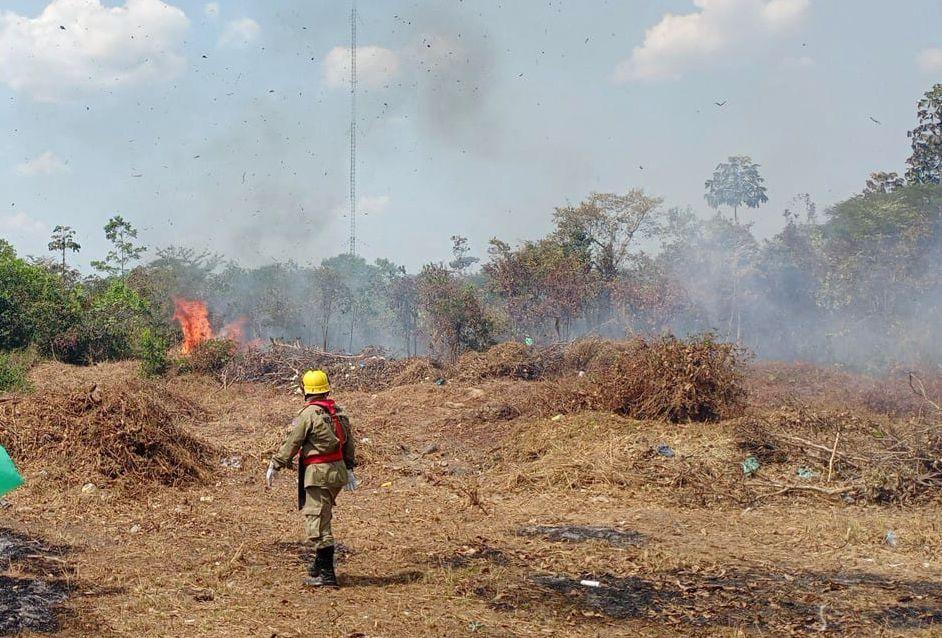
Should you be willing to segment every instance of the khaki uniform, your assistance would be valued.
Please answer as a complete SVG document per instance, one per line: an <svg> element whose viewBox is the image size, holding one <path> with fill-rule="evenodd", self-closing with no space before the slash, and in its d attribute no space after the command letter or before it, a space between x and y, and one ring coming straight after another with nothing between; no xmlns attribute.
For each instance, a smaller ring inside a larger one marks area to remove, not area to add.
<svg viewBox="0 0 942 638"><path fill-rule="evenodd" d="M299 508L305 516L308 540L318 549L335 545L331 528L332 511L337 496L348 480L347 469L355 467L355 446L349 419L342 407L337 406L337 413L344 431L346 440L342 450L343 461L305 465L300 460L310 456L336 452L340 446L333 419L327 411L318 406L306 406L298 415L284 444L272 460L276 468L283 469L291 466L291 459L300 452L299 463Z"/></svg>

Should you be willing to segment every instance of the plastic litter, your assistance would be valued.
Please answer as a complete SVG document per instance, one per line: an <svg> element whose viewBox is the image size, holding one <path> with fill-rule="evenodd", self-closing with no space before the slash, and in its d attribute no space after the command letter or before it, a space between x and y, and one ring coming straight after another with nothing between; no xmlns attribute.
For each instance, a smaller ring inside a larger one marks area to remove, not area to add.
<svg viewBox="0 0 942 638"><path fill-rule="evenodd" d="M525 345L529 347L533 346L535 342L534 343L534 339L530 337L526 337L524 340Z"/></svg>
<svg viewBox="0 0 942 638"><path fill-rule="evenodd" d="M657 453L662 456L668 458L673 458L675 455L675 451L669 445L665 444L660 444L656 449Z"/></svg>
<svg viewBox="0 0 942 638"><path fill-rule="evenodd" d="M446 380L443 378L439 378L433 383L438 386L442 386L446 384Z"/></svg>
<svg viewBox="0 0 942 638"><path fill-rule="evenodd" d="M25 481L19 473L8 453L4 447L0 446L0 498L6 494L23 485Z"/></svg>
<svg viewBox="0 0 942 638"><path fill-rule="evenodd" d="M226 458L221 461L221 466L225 468L236 469L242 469L242 458L239 456L231 456L233 457Z"/></svg>
<svg viewBox="0 0 942 638"><path fill-rule="evenodd" d="M580 580L580 585L588 587L598 588L602 585L599 581L589 580Z"/></svg>
<svg viewBox="0 0 942 638"><path fill-rule="evenodd" d="M799 467L797 470L797 474L799 478L807 480L817 477L819 474L813 470L809 468L805 467Z"/></svg>
<svg viewBox="0 0 942 638"><path fill-rule="evenodd" d="M893 548L897 548L899 543L898 535L892 530L888 530L886 533L885 540L888 545Z"/></svg>
<svg viewBox="0 0 942 638"><path fill-rule="evenodd" d="M760 463L756 457L750 454L741 464L744 475L750 476L757 472L761 466Z"/></svg>

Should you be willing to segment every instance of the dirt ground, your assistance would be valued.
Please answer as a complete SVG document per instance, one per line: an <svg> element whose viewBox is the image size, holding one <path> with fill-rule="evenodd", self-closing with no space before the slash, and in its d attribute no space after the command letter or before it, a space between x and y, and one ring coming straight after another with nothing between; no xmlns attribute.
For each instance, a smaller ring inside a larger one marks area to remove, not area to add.
<svg viewBox="0 0 942 638"><path fill-rule="evenodd" d="M942 636L942 509L937 498L912 505L874 505L806 492L756 498L739 464L744 458L731 423L678 425L641 422L598 412L530 418L507 408L508 397L525 392L527 381L422 383L376 393L341 393L337 398L354 417L363 487L340 496L333 529L340 545L340 591L310 591L301 587L306 553L292 473L284 473L271 491L263 483L268 456L280 442L300 400L263 385L236 385L223 389L210 379L187 377L169 380L167 388L201 403L209 417L182 426L220 450L210 481L185 487L131 488L82 477L54 485L41 463L24 467L29 486L8 496L9 507L0 510L0 526L51 549L0 565L0 579L51 583L69 596L56 607L58 628L38 623L26 636L339 636L782 636L797 635ZM136 375L133 363L68 370L75 388ZM47 363L32 374L40 389L62 371ZM68 464L67 457L46 460L46 464ZM655 451L669 445L673 457ZM890 530L899 542L886 542Z"/></svg>

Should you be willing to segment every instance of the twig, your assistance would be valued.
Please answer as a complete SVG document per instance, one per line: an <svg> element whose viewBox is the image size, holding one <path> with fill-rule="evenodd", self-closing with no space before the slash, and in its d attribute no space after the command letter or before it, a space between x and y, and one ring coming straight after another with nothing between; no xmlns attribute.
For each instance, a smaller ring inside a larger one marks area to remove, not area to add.
<svg viewBox="0 0 942 638"><path fill-rule="evenodd" d="M835 457L837 453L837 449L839 442L841 434L841 429L839 429L835 437L834 445L831 454L828 465L828 471L826 483L830 485L833 474L833 466Z"/></svg>
<svg viewBox="0 0 942 638"><path fill-rule="evenodd" d="M937 411L942 412L942 406L928 398L923 381L913 372L911 370L908 375L910 388L919 396L920 396ZM918 383L918 389L916 386Z"/></svg>
<svg viewBox="0 0 942 638"><path fill-rule="evenodd" d="M822 494L828 496L835 496L853 491L857 489L856 487L849 487L830 489L815 486L782 484L777 482L767 481L769 486L781 488L778 491L766 494L760 495L756 498L765 498L780 495L792 491L808 491Z"/></svg>

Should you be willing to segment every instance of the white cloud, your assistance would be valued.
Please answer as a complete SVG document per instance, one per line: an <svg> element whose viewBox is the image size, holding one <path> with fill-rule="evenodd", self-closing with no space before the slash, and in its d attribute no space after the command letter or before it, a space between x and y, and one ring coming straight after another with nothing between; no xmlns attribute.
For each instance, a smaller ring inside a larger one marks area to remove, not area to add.
<svg viewBox="0 0 942 638"><path fill-rule="evenodd" d="M5 233L13 234L23 236L42 235L48 232L49 228L45 222L31 218L26 214L21 212L14 214L0 217L0 229Z"/></svg>
<svg viewBox="0 0 942 638"><path fill-rule="evenodd" d="M52 0L37 18L30 18L11 11L0 12L0 49L3 59L0 69L0 81L41 101L60 101L105 88L163 80L177 76L185 67L182 46L189 22L183 11L160 0L127 0L123 6L107 7L98 0Z"/></svg>
<svg viewBox="0 0 942 638"><path fill-rule="evenodd" d="M204 12L206 16L215 19L220 15L220 7L218 2L208 2L204 7Z"/></svg>
<svg viewBox="0 0 942 638"><path fill-rule="evenodd" d="M30 176L37 175L49 175L68 171L68 167L53 151L47 151L16 166L16 172L22 175Z"/></svg>
<svg viewBox="0 0 942 638"><path fill-rule="evenodd" d="M379 196L360 196L358 203L358 210L365 214L378 214L384 211L390 202L390 197L387 195L383 195Z"/></svg>
<svg viewBox="0 0 942 638"><path fill-rule="evenodd" d="M806 15L811 0L694 0L697 11L683 15L665 14L657 24L647 30L642 44L634 48L630 57L617 65L614 76L616 82L678 78L686 71L709 63L722 55L746 50L752 45L759 46L796 25Z"/></svg>
<svg viewBox="0 0 942 638"><path fill-rule="evenodd" d="M942 48L938 47L931 47L922 50L918 57L919 66L922 71L927 73L942 72Z"/></svg>
<svg viewBox="0 0 942 638"><path fill-rule="evenodd" d="M227 23L219 39L219 46L238 47L244 47L258 38L261 30L260 25L254 20L250 18L242 18Z"/></svg>
<svg viewBox="0 0 942 638"><path fill-rule="evenodd" d="M357 65L358 81L369 87L380 87L398 74L400 62L398 54L392 50L376 46L357 47ZM336 47L329 52L324 61L324 70L326 85L332 88L344 87L348 85L350 70L350 47Z"/></svg>

